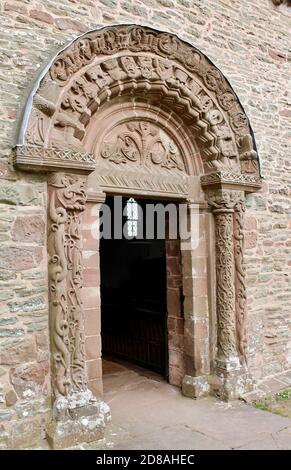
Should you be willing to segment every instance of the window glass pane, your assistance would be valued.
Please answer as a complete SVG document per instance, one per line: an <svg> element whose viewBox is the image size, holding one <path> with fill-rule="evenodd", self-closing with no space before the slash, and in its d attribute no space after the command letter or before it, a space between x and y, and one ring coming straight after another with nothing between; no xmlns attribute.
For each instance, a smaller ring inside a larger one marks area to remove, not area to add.
<svg viewBox="0 0 291 470"><path fill-rule="evenodd" d="M130 198L127 202L127 216L129 220L137 220L138 218L138 211L137 202L132 198Z"/></svg>
<svg viewBox="0 0 291 470"><path fill-rule="evenodd" d="M137 236L138 224L138 205L134 198L130 198L127 202L126 205L127 225L127 233L129 237L132 237Z"/></svg>

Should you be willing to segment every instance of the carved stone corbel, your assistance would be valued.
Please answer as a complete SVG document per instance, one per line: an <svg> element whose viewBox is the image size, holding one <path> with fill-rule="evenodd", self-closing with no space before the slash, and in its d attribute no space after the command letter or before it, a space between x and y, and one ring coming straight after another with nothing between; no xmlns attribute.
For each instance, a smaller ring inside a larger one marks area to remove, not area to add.
<svg viewBox="0 0 291 470"><path fill-rule="evenodd" d="M48 438L55 449L73 446L79 442L87 442L100 439L103 435L106 421L109 417L109 409L105 403L96 399L87 387L87 379L85 365L84 342L84 315L81 297L81 292L83 281L83 274L81 220L87 198L86 177L72 174L51 173L48 181L49 195L49 222L48 239L49 273L50 317L52 364L52 383L54 396L53 413L52 420L47 429Z"/></svg>

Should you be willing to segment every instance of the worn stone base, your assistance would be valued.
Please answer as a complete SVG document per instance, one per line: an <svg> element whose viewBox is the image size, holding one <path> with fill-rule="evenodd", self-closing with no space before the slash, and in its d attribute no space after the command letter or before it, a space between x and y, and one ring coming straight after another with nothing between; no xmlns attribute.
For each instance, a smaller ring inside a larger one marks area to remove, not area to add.
<svg viewBox="0 0 291 470"><path fill-rule="evenodd" d="M253 391L256 386L255 382L250 375L248 371L241 367L229 370L224 368L216 367L216 374L194 377L187 375L184 376L182 384L182 392L184 396L191 398L198 398L209 395L213 395L223 400L232 400L242 398L247 393Z"/></svg>
<svg viewBox="0 0 291 470"><path fill-rule="evenodd" d="M247 371L242 367L240 369L234 370L229 371L229 370L217 368L215 373L209 377L210 393L214 395L223 400L227 401L241 398L244 394L253 390L255 386L255 382Z"/></svg>
<svg viewBox="0 0 291 470"><path fill-rule="evenodd" d="M74 393L66 397L58 397L54 403L52 420L47 427L47 440L53 449L63 449L86 443L103 439L106 425L111 418L110 414L110 410L107 404L101 400L96 399L93 395L91 391L87 390L82 392Z"/></svg>
<svg viewBox="0 0 291 470"><path fill-rule="evenodd" d="M202 376L194 377L187 375L185 375L183 379L182 386L182 392L184 396L191 398L197 398L209 395L210 389L208 378L208 376Z"/></svg>

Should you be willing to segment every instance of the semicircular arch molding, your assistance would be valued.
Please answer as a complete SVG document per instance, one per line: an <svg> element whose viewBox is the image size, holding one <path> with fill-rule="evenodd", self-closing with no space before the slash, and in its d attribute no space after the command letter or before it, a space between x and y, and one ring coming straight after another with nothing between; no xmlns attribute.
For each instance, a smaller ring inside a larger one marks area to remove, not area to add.
<svg viewBox="0 0 291 470"><path fill-rule="evenodd" d="M54 59L35 93L27 122L22 124L23 142L17 148L15 162L18 167L24 169L41 169L54 171L62 169L90 173L95 169L97 161L89 137L93 127L98 128L102 121L95 118L102 115L102 110L117 105L131 107L133 114L139 108L148 109L152 117L143 121L153 121L165 131L165 120L169 121L176 146L185 139L193 150L185 156L183 166L187 174L198 175L222 171L237 175L244 174L252 179L259 178L259 164L253 136L248 119L238 99L223 74L198 50L172 34L145 27L129 25L108 27L86 33L77 39ZM189 164L189 155L198 161Z"/></svg>

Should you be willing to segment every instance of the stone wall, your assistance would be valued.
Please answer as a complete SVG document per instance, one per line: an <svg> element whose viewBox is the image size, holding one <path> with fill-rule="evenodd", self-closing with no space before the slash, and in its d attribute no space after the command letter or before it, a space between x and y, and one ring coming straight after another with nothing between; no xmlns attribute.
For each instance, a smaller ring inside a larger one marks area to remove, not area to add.
<svg viewBox="0 0 291 470"><path fill-rule="evenodd" d="M25 445L39 446L39 427L43 428L45 419L50 409L49 345L48 330L47 275L46 222L45 200L46 194L46 187L39 177L23 178L19 175L18 181L10 180L1 180L0 185L1 210L0 215L0 280L1 284L0 297L0 377L0 447L5 446L9 435L11 435L13 449Z"/></svg>
<svg viewBox="0 0 291 470"><path fill-rule="evenodd" d="M1 277L0 338L1 342L0 365L0 447L6 445L11 427L12 447L36 446L49 409L48 344L46 234L46 184L43 177L16 173L11 166L12 148L15 144L19 121L25 101L40 69L55 53L84 31L113 23L140 23L177 33L200 49L218 66L229 80L244 106L253 127L261 160L262 173L265 179L262 192L248 196L246 216L247 282L249 325L249 365L254 376L259 379L291 367L290 256L290 160L288 150L291 138L290 79L290 54L288 48L290 37L291 10L285 3L276 8L270 0L63 0L0 0L0 15L0 81L1 85L0 112L2 123L0 130L0 259ZM97 380L99 365L92 358L93 376Z"/></svg>

